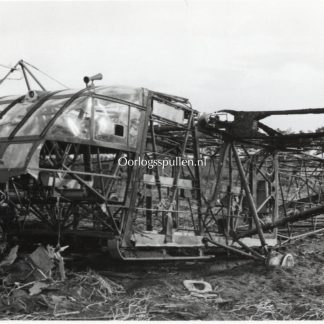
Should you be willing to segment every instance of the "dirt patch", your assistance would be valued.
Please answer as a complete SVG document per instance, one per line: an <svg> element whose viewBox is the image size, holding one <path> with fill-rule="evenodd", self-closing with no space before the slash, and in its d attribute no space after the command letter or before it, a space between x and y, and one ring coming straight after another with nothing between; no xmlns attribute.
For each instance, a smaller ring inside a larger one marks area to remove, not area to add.
<svg viewBox="0 0 324 324"><path fill-rule="evenodd" d="M324 247L323 236L318 236L287 245L286 250L294 255L296 264L294 268L288 270L280 269L267 270L262 264L247 260L227 259L212 262L152 263L128 263L118 264L109 262L98 265L97 261L83 266L93 268L86 271L79 264L77 272L67 261L67 280L63 282L58 280L46 281L41 287L34 287L34 296L30 292L31 286L20 287L14 284L8 286L2 285L0 299L0 319L79 319L136 320L306 320L324 319L324 275L323 271L324 259ZM213 292L205 295L190 293L183 285L183 280L204 280L212 285Z"/></svg>

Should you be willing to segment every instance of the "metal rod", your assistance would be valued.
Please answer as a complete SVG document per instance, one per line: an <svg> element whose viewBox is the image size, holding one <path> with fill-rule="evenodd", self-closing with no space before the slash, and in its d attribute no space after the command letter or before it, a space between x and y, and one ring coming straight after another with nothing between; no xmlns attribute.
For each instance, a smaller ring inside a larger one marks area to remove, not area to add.
<svg viewBox="0 0 324 324"><path fill-rule="evenodd" d="M302 238L310 235L317 234L324 231L324 228L320 228L322 229L319 229L309 232L294 236L290 237L289 237L287 241L289 241Z"/></svg>
<svg viewBox="0 0 324 324"><path fill-rule="evenodd" d="M117 177L117 175L120 169L120 167L119 163L117 163L122 154L121 151L119 151L115 154L115 158L114 158L112 167L110 170L110 171L113 175L113 176ZM105 187L105 197L108 198L110 194L112 189L115 182L114 178L110 180L107 180L107 183ZM126 192L128 189L128 183L127 185Z"/></svg>
<svg viewBox="0 0 324 324"><path fill-rule="evenodd" d="M28 90L29 92L31 89L30 84L28 78L28 77L25 70L23 65L21 64L20 63L24 77L25 82Z"/></svg>
<svg viewBox="0 0 324 324"><path fill-rule="evenodd" d="M285 204L284 196L281 182L280 174L278 172L278 183L280 188L282 203L284 214L285 217L287 217L287 212ZM289 223L287 223L287 225L288 235L291 236L291 229Z"/></svg>
<svg viewBox="0 0 324 324"><path fill-rule="evenodd" d="M269 200L273 198L272 194L271 196L270 194L259 206L257 209L257 212L260 212L265 205L266 205Z"/></svg>
<svg viewBox="0 0 324 324"><path fill-rule="evenodd" d="M150 120L150 127L152 139L153 153L154 159L157 160L157 156L156 141L154 129L153 120ZM159 202L162 198L161 187L159 171L158 166L156 166L155 169L155 179L158 190L159 200Z"/></svg>
<svg viewBox="0 0 324 324"><path fill-rule="evenodd" d="M202 234L203 225L202 224L202 203L201 188L200 173L200 169L198 165L198 162L200 158L199 140L198 135L197 126L194 125L193 120L192 122L193 132L192 132L195 161L195 168L194 166L195 174L195 187L199 188L197 189L196 189L198 208L198 230L199 234ZM189 167L188 165L188 169L191 171Z"/></svg>
<svg viewBox="0 0 324 324"><path fill-rule="evenodd" d="M87 172L80 171L76 171L68 169L63 170L46 168L27 168L27 172L28 170L35 171L41 171L57 173L65 173L72 174L87 175L94 176L103 177L107 178L120 179L120 177L112 175L108 175L104 174Z"/></svg>
<svg viewBox="0 0 324 324"><path fill-rule="evenodd" d="M188 125L186 131L184 140L183 145L181 149L180 156L180 162L183 158L185 153L186 146L187 148L187 143L190 131L191 125L192 127L193 112L191 112L188 122ZM172 194L171 203L175 200L178 188L178 184L180 173L180 167L179 165L176 169L175 173L174 178L172 189Z"/></svg>
<svg viewBox="0 0 324 324"><path fill-rule="evenodd" d="M46 91L45 87L40 83L40 82L34 75L30 70L24 63L23 61L20 61L20 65L25 69L39 86L43 91Z"/></svg>
<svg viewBox="0 0 324 324"><path fill-rule="evenodd" d="M247 253L240 250L232 247L215 241L207 238L204 238L203 240L204 242L208 242L214 245L221 247L225 249L242 255L260 261L260 258L252 254Z"/></svg>
<svg viewBox="0 0 324 324"><path fill-rule="evenodd" d="M0 80L0 85L7 79L9 75L15 71L20 62L19 60L14 66L15 67L12 67L8 73Z"/></svg>
<svg viewBox="0 0 324 324"><path fill-rule="evenodd" d="M246 193L246 196L248 200L252 214L260 240L262 246L264 247L267 245L265 240L264 235L255 204L247 182L245 177L244 170L239 157L236 149L234 145L232 143L232 148L234 155L235 160L238 167L239 174L240 174L243 186Z"/></svg>
<svg viewBox="0 0 324 324"><path fill-rule="evenodd" d="M102 165L100 157L100 149L101 148L97 147L97 161L100 175L101 173L102 175ZM104 182L102 177L100 177L100 182L101 186L102 194L105 195L105 187Z"/></svg>
<svg viewBox="0 0 324 324"><path fill-rule="evenodd" d="M278 153L276 150L273 154L273 169L274 175L273 173L274 179L273 177L273 182L271 185L271 191L273 191L274 204L273 207L273 221L276 221L279 217L279 193L278 189L279 179L279 168ZM276 238L277 235L277 228L276 228L273 233Z"/></svg>
<svg viewBox="0 0 324 324"><path fill-rule="evenodd" d="M224 165L227 154L228 151L230 146L228 142L225 142L222 147L221 155L220 158L216 172L216 179L215 186L214 188L212 197L209 199L208 203L210 204L214 201L216 201L219 191L220 183Z"/></svg>
<svg viewBox="0 0 324 324"><path fill-rule="evenodd" d="M259 258L259 259L263 260L267 259L265 257L258 253L250 247L249 247L241 241L240 240L236 240L234 236L234 241L237 243L243 248L247 251Z"/></svg>
<svg viewBox="0 0 324 324"><path fill-rule="evenodd" d="M226 242L228 241L228 237L230 230L230 221L232 221L232 202L233 198L232 194L233 180L233 175L232 156L232 152L231 147L228 152L228 178L229 184L227 190L228 199L227 206L227 216L225 220L225 234Z"/></svg>
<svg viewBox="0 0 324 324"><path fill-rule="evenodd" d="M288 223L293 223L298 221L307 219L314 216L324 213L324 205L321 205L307 210L303 212L283 218L268 224L262 225L262 229L266 231L274 229L287 224ZM237 234L237 238L239 239L245 237L254 235L258 233L258 228L254 228L250 230L243 233Z"/></svg>

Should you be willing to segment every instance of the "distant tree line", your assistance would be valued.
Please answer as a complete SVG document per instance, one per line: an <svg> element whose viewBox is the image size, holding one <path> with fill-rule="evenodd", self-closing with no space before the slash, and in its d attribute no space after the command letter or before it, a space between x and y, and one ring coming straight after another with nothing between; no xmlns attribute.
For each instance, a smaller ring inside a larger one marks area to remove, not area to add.
<svg viewBox="0 0 324 324"><path fill-rule="evenodd" d="M290 128L284 130L277 128L276 130L282 134L286 135L291 134L298 133L302 134L307 133L311 133L315 132L312 130L309 130L305 131L301 130L297 132L294 131ZM320 127L315 130L316 133L324 132L324 126Z"/></svg>

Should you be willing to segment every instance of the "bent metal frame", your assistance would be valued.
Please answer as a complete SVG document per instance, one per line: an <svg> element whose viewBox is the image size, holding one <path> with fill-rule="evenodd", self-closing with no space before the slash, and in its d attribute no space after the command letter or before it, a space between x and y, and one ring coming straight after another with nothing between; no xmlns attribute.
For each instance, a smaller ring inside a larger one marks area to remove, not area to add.
<svg viewBox="0 0 324 324"><path fill-rule="evenodd" d="M20 68L25 78L28 91L27 95L0 98L0 139L1 225L7 234L28 233L54 233L60 242L69 236L96 238L116 258L127 260L207 259L215 257L217 251L224 250L265 261L271 248L278 244L322 229L321 215L323 211L322 198L323 159L304 153L321 149L323 133L292 134L284 135L261 122L267 116L283 114L323 114L324 109L253 112L223 111L203 116L192 108L188 99L139 88L94 86L93 81L97 78L86 78L86 88L80 90L46 91L23 61L19 61L14 69ZM117 161L121 158L130 161L175 161L164 168L160 165L147 165L132 163L122 165ZM28 76L40 86L40 91L32 91ZM296 234L297 224L302 224L306 232Z"/></svg>

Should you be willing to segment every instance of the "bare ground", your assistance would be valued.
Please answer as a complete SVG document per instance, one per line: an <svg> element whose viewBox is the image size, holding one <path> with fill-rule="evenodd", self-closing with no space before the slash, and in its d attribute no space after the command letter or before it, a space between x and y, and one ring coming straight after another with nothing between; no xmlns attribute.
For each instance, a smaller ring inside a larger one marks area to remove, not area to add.
<svg viewBox="0 0 324 324"><path fill-rule="evenodd" d="M45 281L40 293L31 296L29 290L35 283L7 285L3 274L0 294L0 319L88 319L143 320L288 320L309 320L324 319L324 236L319 235L289 244L285 249L294 254L296 265L291 269L266 269L263 265L252 261L227 258L212 262L142 263L114 263L100 255L79 259L74 258L66 262L67 278L66 282L54 281ZM208 295L194 296L182 285L185 279L202 279L212 285L213 293Z"/></svg>

